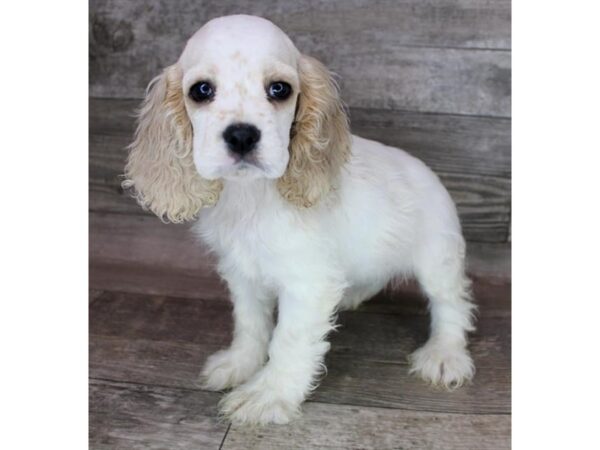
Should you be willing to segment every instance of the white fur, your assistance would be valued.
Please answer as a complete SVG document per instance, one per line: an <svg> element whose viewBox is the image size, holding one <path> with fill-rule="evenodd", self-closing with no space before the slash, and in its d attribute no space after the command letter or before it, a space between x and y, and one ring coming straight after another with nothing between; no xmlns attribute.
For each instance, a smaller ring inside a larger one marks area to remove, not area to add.
<svg viewBox="0 0 600 450"><path fill-rule="evenodd" d="M338 308L353 308L376 293L395 277L416 276L430 300L432 327L430 340L412 355L411 371L431 383L454 389L474 375L474 367L466 347L466 331L473 330L468 280L464 275L464 243L454 205L436 175L419 161L400 150L354 136L352 158L343 171L338 189L325 201L304 211L283 201L271 180L227 182L216 207L203 210L195 229L219 256L219 272L229 283L235 308L235 338L230 350L210 359L204 370L207 386L220 390L242 384L222 400L222 411L235 421L253 423L286 422L297 414L300 404L314 387L329 345L325 339L333 324L332 317ZM271 317L275 299L279 300L279 318L269 346L267 341L273 325Z"/></svg>
<svg viewBox="0 0 600 450"><path fill-rule="evenodd" d="M275 106L265 98L265 80L284 76L297 92L299 84L298 63L300 54L283 32L266 20L245 16L232 16L211 21L189 41L179 62L183 75L183 92L197 80L209 77L217 83L217 95L211 104L197 105L186 98L185 106L194 131L193 152L196 169L203 178L222 180L223 188L215 205L201 210L194 230L219 257L219 272L230 288L234 309L235 331L231 346L209 358L203 372L206 387L216 390L234 388L221 401L221 411L234 422L255 424L284 423L298 415L301 404L316 385L329 344L326 339L339 309L354 308L395 279L415 276L429 299L432 319L430 340L412 355L411 372L434 384L453 389L472 377L475 371L467 349L466 331L473 330L469 283L464 270L465 246L454 204L436 175L418 160L403 151L355 136L351 140L351 155L336 176L327 195L311 207L300 207L282 197L276 181L283 175L289 160L289 135L295 111L295 101ZM220 134L231 121L252 122L263 132L256 154L259 165L238 164L228 152ZM276 324L273 316L275 305L279 306Z"/></svg>
<svg viewBox="0 0 600 450"><path fill-rule="evenodd" d="M297 93L299 89L297 61L300 55L290 40L267 20L245 16L231 16L210 21L189 40L178 62L184 72L182 86L185 93L196 81L210 80L217 86L214 100L207 104L197 104L185 95L186 110L194 129L194 161L199 174L209 180L236 176L278 178L284 174L289 158L288 148L290 126L294 117L294 102L282 102L273 109L265 94L265 82L286 80ZM248 122L256 126L261 132L261 138L258 144L256 165L239 165L228 151L222 136L223 130L233 122Z"/></svg>

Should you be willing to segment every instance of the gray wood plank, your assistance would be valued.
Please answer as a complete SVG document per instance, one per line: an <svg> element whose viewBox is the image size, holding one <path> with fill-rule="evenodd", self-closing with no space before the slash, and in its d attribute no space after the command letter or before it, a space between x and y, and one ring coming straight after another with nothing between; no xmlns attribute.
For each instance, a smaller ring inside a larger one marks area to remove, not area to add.
<svg viewBox="0 0 600 450"><path fill-rule="evenodd" d="M228 344L231 332L231 306L227 300L210 300L141 295L126 293L104 292L91 307L90 335L139 340L164 341L218 347ZM426 340L428 331L427 309L424 303L413 304L411 297L406 299L407 305L402 305L404 298L400 296L394 301L400 304L397 310L380 310L377 306L371 309L367 305L381 302L377 300L370 301L358 310L342 312L337 320L341 330L350 329L354 332L334 332L330 337L341 357L350 353L369 359L393 363L404 363L406 354ZM497 313L501 308L505 311L510 311L510 302L501 298L502 304L494 306L481 301L477 330L474 334L473 355L491 368L499 365L508 366L510 354L510 327L506 325L510 317ZM492 354L494 361L487 365L485 361ZM385 344L386 337L395 344Z"/></svg>
<svg viewBox="0 0 600 450"><path fill-rule="evenodd" d="M110 290L185 297L198 297L211 299L228 298L227 290L214 271L216 261L201 242L195 242L187 225L164 224L156 217L97 213L91 213L89 221L90 231L90 288L100 290ZM489 298L487 292L496 292L499 286L506 286L506 280L510 278L510 247L470 244L467 249L467 263L470 275L479 279L474 288L481 289L481 298ZM417 293L415 287L405 286L402 295Z"/></svg>
<svg viewBox="0 0 600 450"><path fill-rule="evenodd" d="M223 444L223 449L275 449L284 448L303 449L316 448L339 449L398 449L499 449L510 448L510 415L471 415L423 412L309 402L303 406L303 417L289 425L254 428L232 426ZM101 380L90 380L90 448L97 450L104 449L177 449L218 448L225 433L227 424L218 422L215 415L219 394L165 387L139 385Z"/></svg>
<svg viewBox="0 0 600 450"><path fill-rule="evenodd" d="M226 297L227 291L214 270L215 260L203 245L195 242L188 225L164 224L156 217L112 214L90 214L90 288L163 295L169 295L189 297L218 298Z"/></svg>
<svg viewBox="0 0 600 450"><path fill-rule="evenodd" d="M225 300L207 300L198 298L194 299L160 296L140 295L127 293L105 292L90 308L90 321L89 330L90 336L103 336L130 340L132 342L139 340L173 343L180 343L201 346L219 347L227 343L231 332L231 304ZM145 382L141 380L128 380L139 382ZM190 385L179 385L183 387L190 387Z"/></svg>
<svg viewBox="0 0 600 450"><path fill-rule="evenodd" d="M92 303L103 294L103 291L99 290L90 289L89 292L88 303L90 304Z"/></svg>
<svg viewBox="0 0 600 450"><path fill-rule="evenodd" d="M437 172L457 203L466 238L473 241L490 242L506 242L510 215L510 121L498 119L429 115L395 112L359 110L351 110L354 130L367 137L377 139L387 144L404 148L427 163ZM94 211L100 211L142 214L141 208L121 189L120 184L126 156L125 147L130 142L134 126L132 114L139 100L92 99L90 104L90 208Z"/></svg>
<svg viewBox="0 0 600 450"><path fill-rule="evenodd" d="M139 450L205 449L209 448L218 449L227 429L227 424L218 421L216 414L216 406L220 396L213 393L152 386L146 386L100 380L90 380L89 423L89 438L90 448L96 450Z"/></svg>
<svg viewBox="0 0 600 450"><path fill-rule="evenodd" d="M339 74L342 97L350 107L386 109L453 114L510 117L511 105L511 53L506 51L423 48L375 48L368 52L356 54L352 41L346 54L342 49L331 50L326 59L327 66Z"/></svg>
<svg viewBox="0 0 600 450"><path fill-rule="evenodd" d="M445 412L478 413L510 413L510 317L485 317L484 311L471 341L471 351L479 372L472 384L452 393L432 389L419 380L408 376L406 356L427 339L428 320L425 315L394 315L359 312L340 313L341 330L331 336L332 348L327 357L328 373L311 399L322 402ZM226 302L194 299L180 299L106 293L91 306L90 333L90 373L92 377L147 384L153 384L196 389L198 375L206 356L229 343L231 331L230 305Z"/></svg>
<svg viewBox="0 0 600 450"><path fill-rule="evenodd" d="M91 211L102 212L108 212L134 215L153 216L150 212L144 210L137 204L133 198L122 191L118 177L117 175L114 179L106 183L93 181L90 176L89 193L89 206Z"/></svg>
<svg viewBox="0 0 600 450"><path fill-rule="evenodd" d="M299 42L315 46L324 41L331 45L336 41L365 42L362 51L383 42L395 45L510 49L511 3L507 0L448 0L442 3L432 0L334 0L326 2L265 0L261 2L241 2L237 0L207 0L200 3L188 0L151 0L141 3L112 0L93 0L90 5L91 34L94 52L109 51L128 51L133 39L159 50L179 48L194 31L207 21L215 17L241 13L259 15L272 20ZM158 36L164 42L154 42Z"/></svg>
<svg viewBox="0 0 600 450"><path fill-rule="evenodd" d="M203 2L155 0L148 2L120 2L116 0L93 1L90 10L90 78L92 95L112 97L141 97L148 82L164 67L176 61L187 39L208 19L225 14L245 12L262 15L273 20L289 33L301 50L319 58L342 77L343 98L351 106L383 108L392 107L408 110L506 116L510 115L510 54L507 50L510 46L510 1L456 0L444 3L415 0L396 2L381 0L374 2L360 0L319 3L306 1L292 2L266 1L240 6L238 1L215 1Z"/></svg>
<svg viewBox="0 0 600 450"><path fill-rule="evenodd" d="M255 430L234 426L229 431L223 445L223 450L302 449L384 449L447 450L462 449L495 450L510 449L511 418L506 415L472 415L433 413L315 403L306 403L303 408L304 415L297 421L288 426L276 426Z"/></svg>
<svg viewBox="0 0 600 450"><path fill-rule="evenodd" d="M391 111L376 109L352 108L350 114L353 133L369 139L373 139L388 145L401 148L421 159L437 171L448 173L476 175L506 178L511 177L511 121L507 119L430 114L427 115L401 111Z"/></svg>
<svg viewBox="0 0 600 450"><path fill-rule="evenodd" d="M422 380L408 376L408 366L404 360L409 352L416 349L418 345L410 346L410 340L374 340L359 330L347 326L340 335L332 338L332 348L326 359L327 374L309 400L323 402L405 409L410 410L464 413L510 413L510 365L506 354L493 355L494 350L507 345L498 343L500 339L505 339L497 329L489 338L473 337L471 346L478 372L472 384L451 393L428 387ZM218 335L214 323L204 330L213 335L204 342L193 344L188 342L155 340L91 334L90 351L90 373L93 378L111 379L143 384L179 387L189 389L201 389L198 383L198 376L207 357L219 349L226 348L230 337L225 333ZM426 330L426 321L413 321L409 332L413 334ZM349 349L348 342L360 339L367 342L357 349ZM399 320L394 330L384 329L389 333L407 332L401 325L403 321ZM371 314L363 314L363 321L378 320ZM377 354L365 356L368 348L377 348ZM508 320L496 322L501 328L508 328ZM492 320L483 319L483 328L493 325ZM219 345L208 340L218 338L223 342ZM401 355L398 359L391 361L390 354ZM225 321L216 322L223 325Z"/></svg>
<svg viewBox="0 0 600 450"><path fill-rule="evenodd" d="M220 279L208 273L200 271L188 272L180 272L166 265L158 268L147 266L131 266L127 264L119 264L91 262L90 267L90 288L100 288L114 291L154 295L169 295L190 298L202 297L215 299L224 298L225 294L225 288Z"/></svg>
<svg viewBox="0 0 600 450"><path fill-rule="evenodd" d="M512 278L511 273L511 244L509 243L496 245L483 243L469 242L467 246L467 271L480 277L484 277L489 280L492 279L500 279L509 280Z"/></svg>
<svg viewBox="0 0 600 450"><path fill-rule="evenodd" d="M493 368L479 367L472 384L464 386L453 392L444 391L426 386L422 380L407 376L408 366L406 365L338 357L333 354L326 359L328 373L312 396L311 400L328 403L338 403L420 411L480 414L509 414L511 410L510 370L504 367ZM475 360L476 367L480 361Z"/></svg>
<svg viewBox="0 0 600 450"><path fill-rule="evenodd" d="M361 305L357 311L368 313L374 313L424 316L428 314L427 303L416 281L409 281L394 289L386 288L371 299ZM474 300L479 309L477 316L491 318L510 318L511 302L511 283L509 279L500 277L481 276L470 274L473 284Z"/></svg>
<svg viewBox="0 0 600 450"><path fill-rule="evenodd" d="M463 235L467 241L479 242L502 243L507 242L511 208L511 179L463 174L448 173L437 171L437 174L455 202L462 227Z"/></svg>

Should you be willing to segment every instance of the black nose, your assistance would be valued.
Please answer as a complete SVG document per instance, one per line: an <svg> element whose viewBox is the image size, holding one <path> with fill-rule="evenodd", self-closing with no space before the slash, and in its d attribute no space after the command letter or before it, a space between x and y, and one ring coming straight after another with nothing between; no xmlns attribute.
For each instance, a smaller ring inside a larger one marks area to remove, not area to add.
<svg viewBox="0 0 600 450"><path fill-rule="evenodd" d="M223 133L223 137L228 146L231 151L242 156L243 156L253 150L260 139L261 133L254 125L242 123L236 123L227 127Z"/></svg>

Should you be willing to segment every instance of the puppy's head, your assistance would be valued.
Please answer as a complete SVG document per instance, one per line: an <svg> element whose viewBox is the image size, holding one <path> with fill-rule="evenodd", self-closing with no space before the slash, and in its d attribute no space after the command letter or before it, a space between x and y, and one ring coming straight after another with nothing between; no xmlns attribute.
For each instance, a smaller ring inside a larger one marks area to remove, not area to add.
<svg viewBox="0 0 600 450"><path fill-rule="evenodd" d="M277 27L265 19L242 15L224 17L210 21L189 40L178 62L167 68L150 83L140 114L135 139L130 148L124 187L133 188L139 202L165 220L179 222L193 218L202 206L213 206L218 200L223 180L267 178L276 180L281 195L295 206L308 207L314 204L327 192L350 152L348 122L340 100L337 86L328 70L316 60L300 54L288 37Z"/></svg>

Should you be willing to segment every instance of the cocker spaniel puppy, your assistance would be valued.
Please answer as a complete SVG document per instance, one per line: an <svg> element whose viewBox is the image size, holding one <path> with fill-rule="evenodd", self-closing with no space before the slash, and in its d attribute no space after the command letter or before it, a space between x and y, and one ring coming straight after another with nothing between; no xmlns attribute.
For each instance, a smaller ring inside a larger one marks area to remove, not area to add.
<svg viewBox="0 0 600 450"><path fill-rule="evenodd" d="M421 162L403 151L352 135L336 83L327 69L315 59L300 53L282 30L263 18L241 15L213 19L191 37L178 61L150 82L126 168L125 188L132 188L140 204L170 223L195 220L194 229L219 258L218 271L228 285L234 307L235 330L231 346L210 356L202 372L205 386L213 390L234 389L221 400L221 412L236 423L285 423L299 414L301 404L316 385L329 344L326 339L338 310L356 307L395 279L415 276L430 302L431 338L410 356L411 371L431 383L453 389L472 377L475 370L467 348L467 332L473 329L470 283L464 272L465 246L454 203L436 175Z"/></svg>

